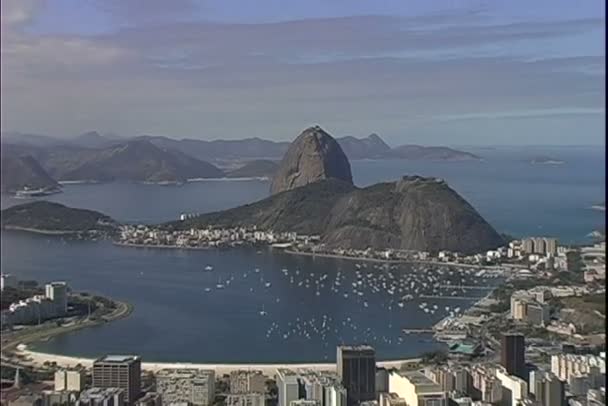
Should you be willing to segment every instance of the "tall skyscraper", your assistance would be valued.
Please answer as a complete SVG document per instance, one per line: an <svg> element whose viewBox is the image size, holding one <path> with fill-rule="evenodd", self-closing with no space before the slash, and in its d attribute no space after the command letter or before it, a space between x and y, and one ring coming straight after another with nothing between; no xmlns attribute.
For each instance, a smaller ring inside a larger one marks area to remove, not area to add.
<svg viewBox="0 0 608 406"><path fill-rule="evenodd" d="M354 406L361 402L375 400L376 398L375 381L376 371L375 350L370 346L363 345L361 346L339 346L337 349L337 372L342 381L343 386L347 389L347 402L348 406Z"/></svg>
<svg viewBox="0 0 608 406"><path fill-rule="evenodd" d="M525 342L523 334L509 333L504 335L503 333L501 345L501 364L506 370L508 374L516 376L526 380L525 353Z"/></svg>
<svg viewBox="0 0 608 406"><path fill-rule="evenodd" d="M63 315L67 313L67 286L66 282L52 282L45 285L45 294L46 298L52 300L55 305L58 315Z"/></svg>
<svg viewBox="0 0 608 406"><path fill-rule="evenodd" d="M133 405L140 395L141 391L141 362L140 357L136 356L114 355L107 355L93 362L93 373L92 386L95 388L122 388L125 392L125 403L128 405Z"/></svg>

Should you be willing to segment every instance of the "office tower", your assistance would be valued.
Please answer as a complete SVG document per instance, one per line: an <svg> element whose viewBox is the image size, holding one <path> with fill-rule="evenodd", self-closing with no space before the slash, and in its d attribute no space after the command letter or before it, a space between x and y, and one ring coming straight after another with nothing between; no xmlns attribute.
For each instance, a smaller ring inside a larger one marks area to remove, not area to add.
<svg viewBox="0 0 608 406"><path fill-rule="evenodd" d="M502 387L501 405L516 406L526 399L528 396L528 386L525 380L517 376L508 373L506 369L502 367L496 370L496 376Z"/></svg>
<svg viewBox="0 0 608 406"><path fill-rule="evenodd" d="M53 302L57 310L57 315L65 315L67 312L67 284L64 282L52 282L45 285L45 296Z"/></svg>
<svg viewBox="0 0 608 406"><path fill-rule="evenodd" d="M375 383L376 389L377 394L384 393L388 393L388 372L386 368L378 368L376 371L376 379Z"/></svg>
<svg viewBox="0 0 608 406"><path fill-rule="evenodd" d="M141 362L140 357L136 356L112 355L107 355L93 362L93 375L92 386L96 388L120 388L124 389L125 403L132 406L139 397L141 389Z"/></svg>
<svg viewBox="0 0 608 406"><path fill-rule="evenodd" d="M85 381L84 378L84 374L82 371L74 370L67 370L59 370L55 372L54 379L55 391L72 391L79 392L83 390Z"/></svg>
<svg viewBox="0 0 608 406"><path fill-rule="evenodd" d="M342 385L340 377L335 373L324 371L316 371L308 369L300 369L294 370L283 368L277 369L276 380L278 391L278 398L279 406L290 406L292 402L307 401L311 401L318 402L319 406L347 406L347 393L346 388Z"/></svg>
<svg viewBox="0 0 608 406"><path fill-rule="evenodd" d="M339 346L337 349L337 372L347 392L348 406L353 406L358 404L363 401L376 400L375 379L376 372L375 357L375 350L370 346L361 345L363 346Z"/></svg>
<svg viewBox="0 0 608 406"><path fill-rule="evenodd" d="M215 372L212 370L194 369L163 369L156 374L156 391L161 394L163 404L178 403L185 403L196 406L207 406L213 403L215 396Z"/></svg>
<svg viewBox="0 0 608 406"><path fill-rule="evenodd" d="M297 400L301 398L301 392L298 380L298 374L289 369L281 368L277 370L276 377L276 383L278 391L278 406L289 406L292 401Z"/></svg>
<svg viewBox="0 0 608 406"><path fill-rule="evenodd" d="M534 249L534 241L530 238L523 240L523 250L526 254L530 254L533 253Z"/></svg>
<svg viewBox="0 0 608 406"><path fill-rule="evenodd" d="M501 365L506 369L507 373L521 378L526 380L525 359L525 345L524 336L520 334L510 333L502 335L501 350Z"/></svg>

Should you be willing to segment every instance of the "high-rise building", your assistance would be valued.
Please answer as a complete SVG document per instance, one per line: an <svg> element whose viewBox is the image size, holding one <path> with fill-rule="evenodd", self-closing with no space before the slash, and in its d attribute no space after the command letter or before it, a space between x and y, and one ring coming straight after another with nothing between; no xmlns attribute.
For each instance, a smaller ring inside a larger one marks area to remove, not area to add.
<svg viewBox="0 0 608 406"><path fill-rule="evenodd" d="M70 391L79 392L83 390L85 381L84 380L84 372L77 370L67 370L63 369L55 372L54 379L55 391Z"/></svg>
<svg viewBox="0 0 608 406"><path fill-rule="evenodd" d="M230 393L233 394L260 393L265 393L267 377L261 371L257 370L249 371L251 370L243 370L239 371L232 371L230 374Z"/></svg>
<svg viewBox="0 0 608 406"><path fill-rule="evenodd" d="M156 391L161 394L163 404L178 403L187 403L194 406L207 406L213 403L215 396L215 372L212 370L194 369L162 369L156 375Z"/></svg>
<svg viewBox="0 0 608 406"><path fill-rule="evenodd" d="M376 371L375 350L370 346L363 345L361 346L339 346L337 349L337 371L347 392L348 406L353 406L358 404L363 401L370 401L376 399L375 379Z"/></svg>
<svg viewBox="0 0 608 406"><path fill-rule="evenodd" d="M509 375L513 375L527 380L526 374L525 361L525 342L523 334L508 333L510 334L503 334L501 345L501 364L506 370Z"/></svg>
<svg viewBox="0 0 608 406"><path fill-rule="evenodd" d="M66 282L52 282L45 285L45 296L53 302L57 310L57 315L65 315L67 312L67 286Z"/></svg>
<svg viewBox="0 0 608 406"><path fill-rule="evenodd" d="M503 391L501 400L503 405L507 406L516 406L528 397L528 386L525 380L517 376L508 373L505 368L499 368L496 372L496 377L501 383Z"/></svg>
<svg viewBox="0 0 608 406"><path fill-rule="evenodd" d="M324 371L317 371L306 369L300 369L294 370L283 368L277 370L276 381L278 389L278 396L279 406L285 405L289 406L292 402L300 400L315 401L321 406L347 406L347 392L341 382L341 378L335 373Z"/></svg>
<svg viewBox="0 0 608 406"><path fill-rule="evenodd" d="M553 238L545 238L545 250L546 254L550 254L552 256L556 256L557 254L557 246L558 244L557 239Z"/></svg>
<svg viewBox="0 0 608 406"><path fill-rule="evenodd" d="M113 387L102 388L98 387L93 387L82 392L77 403L78 406L121 406L126 402L124 389Z"/></svg>
<svg viewBox="0 0 608 406"><path fill-rule="evenodd" d="M447 394L440 386L418 371L408 371L406 372L394 371L389 372L389 391L396 394L400 398L404 399L407 406L425 406L429 405L438 406L448 406L448 401Z"/></svg>
<svg viewBox="0 0 608 406"><path fill-rule="evenodd" d="M530 371L529 388L530 392L540 406L565 406L565 397L564 382L561 381L552 373L540 370Z"/></svg>
<svg viewBox="0 0 608 406"><path fill-rule="evenodd" d="M376 383L375 381L376 392L378 396L382 393L388 393L388 372L386 368L377 368L376 373Z"/></svg>
<svg viewBox="0 0 608 406"><path fill-rule="evenodd" d="M546 251L545 245L545 241L543 238L537 237L533 239L534 245L534 251L532 251L536 254L545 254L545 249Z"/></svg>
<svg viewBox="0 0 608 406"><path fill-rule="evenodd" d="M92 386L98 388L120 388L124 389L125 402L129 405L133 405L140 395L141 391L141 362L140 357L131 355L107 355L93 362L93 373Z"/></svg>

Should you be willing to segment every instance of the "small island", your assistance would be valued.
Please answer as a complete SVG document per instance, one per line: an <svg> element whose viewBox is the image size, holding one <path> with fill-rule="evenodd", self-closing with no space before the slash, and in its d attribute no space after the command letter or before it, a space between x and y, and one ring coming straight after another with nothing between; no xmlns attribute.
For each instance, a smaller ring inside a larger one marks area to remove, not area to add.
<svg viewBox="0 0 608 406"><path fill-rule="evenodd" d="M61 204L45 201L36 201L29 203L10 207L2 211L2 217L0 221L1 228L7 230L19 230L42 234L61 235L71 235L77 237L85 237L95 239L101 237L111 237L118 231L119 225L110 217L92 210L70 208Z"/></svg>

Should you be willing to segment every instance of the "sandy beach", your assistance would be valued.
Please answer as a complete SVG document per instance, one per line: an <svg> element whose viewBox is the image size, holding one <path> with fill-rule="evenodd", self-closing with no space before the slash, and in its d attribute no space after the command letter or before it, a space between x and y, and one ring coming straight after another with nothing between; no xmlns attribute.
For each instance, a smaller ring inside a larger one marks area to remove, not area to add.
<svg viewBox="0 0 608 406"><path fill-rule="evenodd" d="M228 374L232 371L252 369L260 370L265 374L269 376L274 376L278 368L305 368L322 371L331 370L335 370L337 364L333 363L273 364L215 364L195 363L173 362L147 362L143 361L141 366L144 371L156 372L162 369L169 368L208 369L215 370L217 375ZM28 363L34 366L42 366L46 362L55 362L58 366L66 368L74 367L79 364L86 367L91 367L93 363L94 359L60 355L31 351L26 348L15 351L18 354L27 357ZM404 363L420 361L419 357L411 359L390 361L381 361L377 362L377 367L394 368L398 368Z"/></svg>

